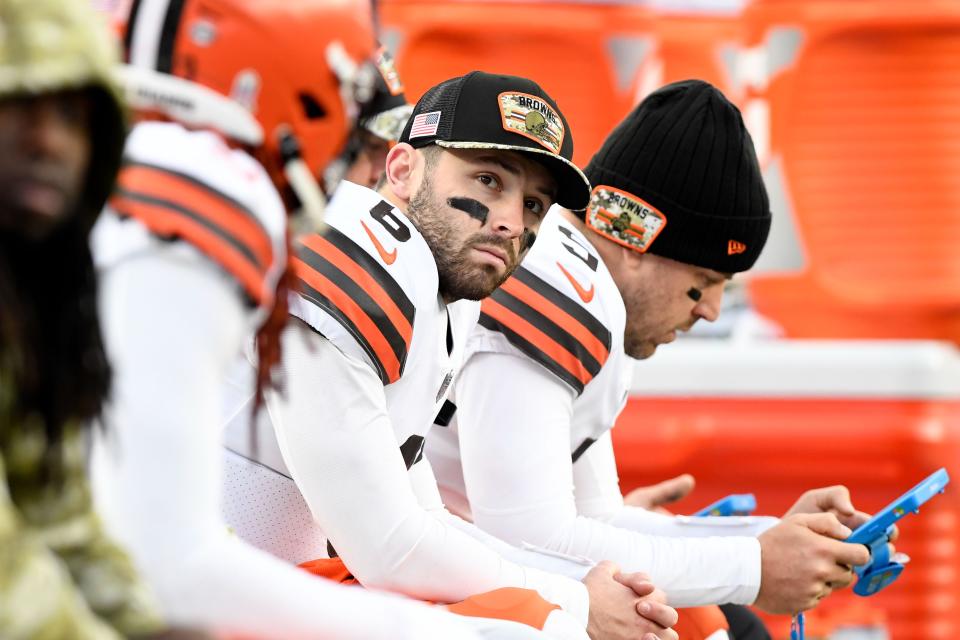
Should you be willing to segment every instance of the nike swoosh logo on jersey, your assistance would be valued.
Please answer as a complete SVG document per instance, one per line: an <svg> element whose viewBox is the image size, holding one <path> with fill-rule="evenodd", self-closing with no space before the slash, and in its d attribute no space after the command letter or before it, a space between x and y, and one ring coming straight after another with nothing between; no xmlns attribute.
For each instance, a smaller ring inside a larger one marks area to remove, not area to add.
<svg viewBox="0 0 960 640"><path fill-rule="evenodd" d="M397 257L397 248L395 247L391 252L387 252L378 239L361 219L361 224L380 256L387 265L392 265L395 261Z"/></svg>
<svg viewBox="0 0 960 640"><path fill-rule="evenodd" d="M560 262L556 262L557 266L570 282L581 299L585 303L589 303L593 299L595 292L595 287L591 282L589 289L583 288L580 284L563 266Z"/></svg>

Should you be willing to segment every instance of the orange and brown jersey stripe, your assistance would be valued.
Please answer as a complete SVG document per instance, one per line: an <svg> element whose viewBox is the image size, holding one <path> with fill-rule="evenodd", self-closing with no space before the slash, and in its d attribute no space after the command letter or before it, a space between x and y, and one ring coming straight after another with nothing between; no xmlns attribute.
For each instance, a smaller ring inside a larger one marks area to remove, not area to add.
<svg viewBox="0 0 960 640"><path fill-rule="evenodd" d="M603 324L576 302L526 269L522 267L490 297L482 302L480 324L490 330L500 332L516 347L528 356L545 367L574 389L578 395L583 392L585 385L597 375L608 358L611 342L611 333Z"/></svg>
<svg viewBox="0 0 960 640"><path fill-rule="evenodd" d="M412 336L415 307L395 280L380 263L344 234L329 226L323 233L306 236L298 243L294 269L300 282L300 295L306 300L317 305L340 323L367 353L384 385L397 381L403 372Z"/></svg>
<svg viewBox="0 0 960 640"><path fill-rule="evenodd" d="M118 215L137 219L156 235L165 238L178 238L191 243L223 267L237 279L254 304L268 304L273 291L266 283L267 274L274 259L273 247L269 235L253 212L240 202L192 176L181 172L146 163L126 161L120 171L115 192L110 201L110 206Z"/></svg>

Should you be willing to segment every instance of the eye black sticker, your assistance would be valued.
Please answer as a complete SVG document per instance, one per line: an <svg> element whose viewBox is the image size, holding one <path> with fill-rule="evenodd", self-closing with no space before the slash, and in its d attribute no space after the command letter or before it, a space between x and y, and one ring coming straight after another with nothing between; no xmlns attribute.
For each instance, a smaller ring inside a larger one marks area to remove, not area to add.
<svg viewBox="0 0 960 640"><path fill-rule="evenodd" d="M482 203L471 198L463 197L452 197L447 199L447 204L451 207L460 210L476 220L480 221L482 225L486 223L489 213L489 208Z"/></svg>

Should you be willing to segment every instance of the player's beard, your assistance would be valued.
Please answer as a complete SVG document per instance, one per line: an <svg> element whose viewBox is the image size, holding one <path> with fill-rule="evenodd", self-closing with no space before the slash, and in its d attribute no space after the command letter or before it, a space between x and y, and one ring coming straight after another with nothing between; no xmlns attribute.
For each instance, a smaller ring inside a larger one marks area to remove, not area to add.
<svg viewBox="0 0 960 640"><path fill-rule="evenodd" d="M512 242L494 234L476 233L461 241L457 236L456 225L451 224L451 217L466 215L438 201L428 174L408 205L408 216L418 229L430 248L437 266L439 278L439 293L448 302L462 299L479 300L488 296L512 274L519 262ZM478 245L494 246L504 251L507 256L506 270L501 275L493 265L475 263L470 259L472 248Z"/></svg>
<svg viewBox="0 0 960 640"><path fill-rule="evenodd" d="M642 360L651 357L669 333L677 330L680 323L675 320L671 310L671 292L663 287L655 276L641 281L637 279L632 280L626 285L621 287L627 319L624 338L624 351L629 357Z"/></svg>

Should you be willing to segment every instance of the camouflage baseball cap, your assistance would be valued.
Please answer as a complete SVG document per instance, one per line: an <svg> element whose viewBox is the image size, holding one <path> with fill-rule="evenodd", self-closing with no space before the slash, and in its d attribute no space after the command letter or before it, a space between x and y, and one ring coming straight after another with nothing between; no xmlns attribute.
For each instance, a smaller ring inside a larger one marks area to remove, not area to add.
<svg viewBox="0 0 960 640"><path fill-rule="evenodd" d="M119 90L114 78L114 66L118 59L116 43L103 18L94 11L87 0L3 0L0 4L0 100L18 96L32 96L69 90L88 89L94 101L91 132L92 150L87 186L83 198L83 212L91 226L108 197L119 165L126 133L126 121Z"/></svg>
<svg viewBox="0 0 960 640"><path fill-rule="evenodd" d="M572 162L573 140L568 123L554 100L534 81L517 76L499 75L475 71L466 75L448 80L429 89L416 104L399 140L419 149L432 143L447 148L487 148L520 152L542 164L554 178L557 184L556 202L567 209L582 210L588 203L590 191L589 183L583 172Z"/></svg>

